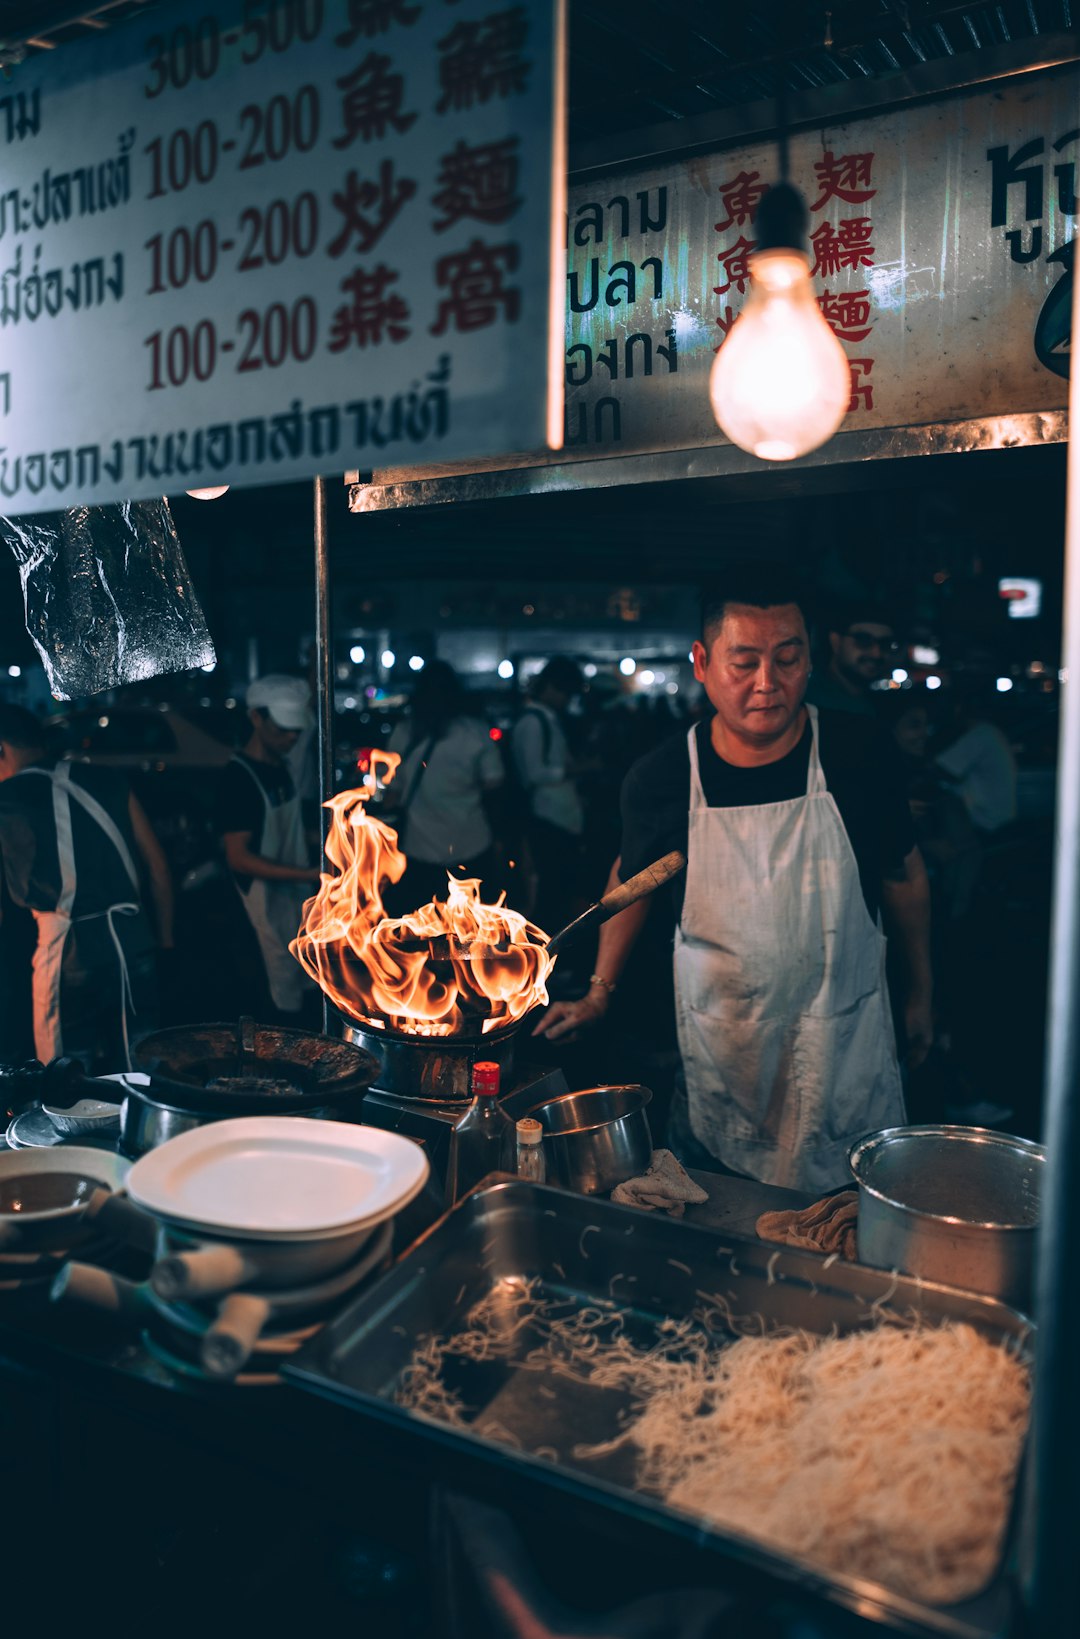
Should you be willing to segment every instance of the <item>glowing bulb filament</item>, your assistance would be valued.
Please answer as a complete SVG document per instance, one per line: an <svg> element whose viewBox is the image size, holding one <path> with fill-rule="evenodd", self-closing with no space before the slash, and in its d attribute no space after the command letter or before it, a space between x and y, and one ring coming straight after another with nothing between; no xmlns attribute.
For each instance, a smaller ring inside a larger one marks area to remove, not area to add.
<svg viewBox="0 0 1080 1639"><path fill-rule="evenodd" d="M807 257L795 249L778 248L759 252L750 258L750 292L745 306L719 350L710 376L710 398L718 426L737 446L765 460L789 460L813 450L833 435L847 410L851 396L850 371L846 355L819 310L810 281Z"/></svg>

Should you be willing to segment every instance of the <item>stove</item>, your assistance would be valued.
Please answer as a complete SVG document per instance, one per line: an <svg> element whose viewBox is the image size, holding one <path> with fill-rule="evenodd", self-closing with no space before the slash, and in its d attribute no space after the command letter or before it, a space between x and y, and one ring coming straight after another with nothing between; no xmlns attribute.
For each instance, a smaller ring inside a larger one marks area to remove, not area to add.
<svg viewBox="0 0 1080 1639"><path fill-rule="evenodd" d="M444 1178L451 1130L469 1106L459 1101L439 1103L426 1099L409 1099L371 1086L362 1099L360 1119L363 1123L402 1134L421 1144L427 1155L434 1179L440 1184ZM570 1091L562 1069L524 1065L511 1078L509 1089L500 1095L500 1104L514 1122L528 1114L540 1103Z"/></svg>

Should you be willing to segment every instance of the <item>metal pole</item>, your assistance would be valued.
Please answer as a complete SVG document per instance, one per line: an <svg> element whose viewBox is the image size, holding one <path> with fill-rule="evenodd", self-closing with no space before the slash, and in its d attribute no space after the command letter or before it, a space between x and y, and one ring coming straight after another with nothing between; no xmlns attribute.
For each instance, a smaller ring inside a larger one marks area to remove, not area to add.
<svg viewBox="0 0 1080 1639"><path fill-rule="evenodd" d="M314 532L316 607L315 611L316 681L321 847L325 848L330 816L325 804L333 794L332 717L333 706L331 601L326 499L326 480L319 476L314 479ZM330 1002L324 991L321 1005L323 1034L330 1034Z"/></svg>
<svg viewBox="0 0 1080 1639"><path fill-rule="evenodd" d="M1073 299L1064 589L1064 621L1053 906L1047 1034L1047 1059L1044 1138L1048 1152L1038 1247L1036 1379L1031 1458L1025 1499L1022 1562L1028 1634L1041 1637L1063 1632L1074 1618L1080 1596L1080 1556L1077 1552L1077 1477L1080 1472L1080 1402L1074 1379L1080 1357L1080 1308L1075 1291L1080 1237L1080 943L1080 369L1076 347L1080 336L1080 278L1076 279Z"/></svg>

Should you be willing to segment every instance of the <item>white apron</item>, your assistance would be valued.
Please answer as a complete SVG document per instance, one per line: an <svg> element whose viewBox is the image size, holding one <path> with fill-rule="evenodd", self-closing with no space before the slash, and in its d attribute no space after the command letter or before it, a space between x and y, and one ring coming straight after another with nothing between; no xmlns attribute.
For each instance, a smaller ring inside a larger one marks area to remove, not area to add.
<svg viewBox="0 0 1080 1639"><path fill-rule="evenodd" d="M868 913L850 840L821 770L816 709L808 706L812 735L806 795L786 802L730 808L709 808L701 786L695 731L689 732L690 786L688 865L683 916L675 937L674 967L679 1046L685 1075L691 1128L698 1140L727 1166L770 1184L818 1192L850 1183L847 1150L858 1135L872 1128L903 1123L905 1116L885 974L885 938Z"/></svg>
<svg viewBox="0 0 1080 1639"><path fill-rule="evenodd" d="M61 763L53 769L27 767L17 777L37 775L51 780L61 885L55 911L32 910L37 928L37 942L32 964L33 1025L36 1056L45 1064L63 1054L61 1007L61 975L64 950L73 923L105 918L117 954L120 977L120 1019L126 1069L131 1069L127 1015L135 1013L126 958L115 924L116 916L138 915L139 880L137 868L121 832L102 804L71 779L69 764ZM73 798L96 823L114 845L133 887L133 900L114 903L102 912L73 919L71 915L77 883L70 803Z"/></svg>
<svg viewBox="0 0 1080 1639"><path fill-rule="evenodd" d="M313 984L287 948L300 928L303 903L312 893L305 883L252 879L246 891L236 886L258 940L274 1005L280 1011L297 1012ZM278 806L272 805L263 786L252 768L240 758L234 758L255 783L265 808L259 854L279 864L303 867L309 862L300 795L296 794Z"/></svg>

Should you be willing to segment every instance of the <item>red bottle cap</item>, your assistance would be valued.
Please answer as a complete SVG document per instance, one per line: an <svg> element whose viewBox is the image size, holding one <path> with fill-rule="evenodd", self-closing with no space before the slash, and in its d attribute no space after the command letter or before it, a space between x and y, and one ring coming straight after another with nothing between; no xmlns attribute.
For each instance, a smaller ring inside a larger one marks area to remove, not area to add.
<svg viewBox="0 0 1080 1639"><path fill-rule="evenodd" d="M500 1089L500 1067L496 1062L482 1061L474 1064L472 1068L472 1091L474 1096L486 1096L497 1097Z"/></svg>

